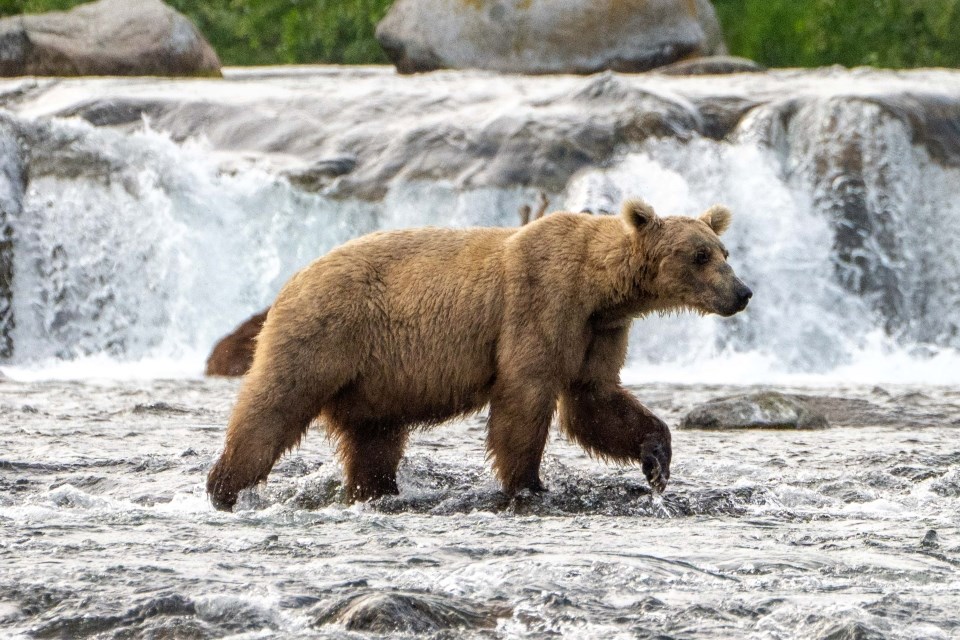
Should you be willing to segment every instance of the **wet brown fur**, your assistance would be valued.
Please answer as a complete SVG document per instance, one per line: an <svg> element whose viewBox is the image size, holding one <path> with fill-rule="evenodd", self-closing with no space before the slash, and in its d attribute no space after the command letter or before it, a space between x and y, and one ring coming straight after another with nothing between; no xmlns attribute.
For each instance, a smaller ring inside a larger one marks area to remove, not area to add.
<svg viewBox="0 0 960 640"><path fill-rule="evenodd" d="M246 374L252 363L255 350L256 338L263 327L269 308L249 318L240 325L230 334L221 339L215 346L206 362L205 375L210 376L239 377Z"/></svg>
<svg viewBox="0 0 960 640"><path fill-rule="evenodd" d="M557 212L520 228L420 229L373 233L339 247L295 275L280 293L261 332L252 368L245 380L229 424L223 454L209 474L208 491L219 508L231 508L240 490L264 480L279 457L299 442L312 420L318 418L334 441L343 466L347 500L364 500L397 492L396 471L411 427L428 426L490 406L487 446L494 470L506 492L542 489L538 471L551 420L559 404L562 430L596 456L619 462L637 462L655 443L668 449L663 481L669 474L669 429L619 384L619 372L625 360L629 325L634 317L680 308L726 313L732 274L710 220L721 232L730 218L724 208L699 218L660 218L641 201L628 201L620 217ZM692 252L706 246L714 264L690 269Z"/></svg>

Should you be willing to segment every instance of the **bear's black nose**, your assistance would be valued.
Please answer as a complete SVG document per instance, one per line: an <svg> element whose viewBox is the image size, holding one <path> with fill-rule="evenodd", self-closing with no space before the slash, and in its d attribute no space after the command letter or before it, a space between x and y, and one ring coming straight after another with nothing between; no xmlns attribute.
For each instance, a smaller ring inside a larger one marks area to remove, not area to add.
<svg viewBox="0 0 960 640"><path fill-rule="evenodd" d="M743 310L747 305L753 294L752 290L748 287L742 284L738 289L737 294L739 305L740 310Z"/></svg>

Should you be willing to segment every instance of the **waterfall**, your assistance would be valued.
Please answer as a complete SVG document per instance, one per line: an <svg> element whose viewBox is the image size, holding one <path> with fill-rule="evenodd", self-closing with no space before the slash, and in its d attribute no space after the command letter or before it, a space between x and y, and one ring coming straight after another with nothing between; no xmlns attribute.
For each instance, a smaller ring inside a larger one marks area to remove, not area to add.
<svg viewBox="0 0 960 640"><path fill-rule="evenodd" d="M645 87L644 108L653 98L670 104L672 128L619 145L603 162L557 161L570 171L541 185L443 174L437 167L395 170L372 190L304 189L273 165L224 146L213 131L191 136L177 135L148 118L104 127L88 119L7 114L0 135L0 242L0 276L0 304L3 368L21 376L198 375L213 343L248 316L268 305L287 278L315 258L346 240L377 229L417 226L514 225L520 208L546 191L554 209L614 213L623 197L642 195L663 215L695 215L716 202L734 210L734 224L723 238L738 274L756 291L748 311L729 319L688 315L646 318L634 323L627 381L880 381L956 383L960 372L960 169L938 148L922 141L917 122L870 98L839 99L830 94L803 100L773 99L743 108L724 135L710 135L702 106L691 106L660 88ZM600 80L562 79L544 87L544 96L567 95L578 110L586 94L611 102L611 90L626 101L637 97L607 73ZM485 132L504 127L496 113L477 112L474 125ZM441 128L444 144L482 145ZM503 109L515 109L516 97L508 92ZM383 166L367 174L384 176Z"/></svg>

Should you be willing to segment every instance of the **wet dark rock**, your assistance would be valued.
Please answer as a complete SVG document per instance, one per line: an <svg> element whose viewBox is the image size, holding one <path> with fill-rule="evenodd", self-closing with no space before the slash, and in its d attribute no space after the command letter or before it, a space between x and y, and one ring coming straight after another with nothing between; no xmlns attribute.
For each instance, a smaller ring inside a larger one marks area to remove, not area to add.
<svg viewBox="0 0 960 640"><path fill-rule="evenodd" d="M699 111L700 119L698 126L700 133L706 137L716 140L724 140L736 127L748 112L759 105L756 101L748 98L738 97L718 97L712 100L703 102Z"/></svg>
<svg viewBox="0 0 960 640"><path fill-rule="evenodd" d="M684 429L815 429L828 427L829 423L824 415L812 409L798 399L775 392L764 392L755 394L713 400L695 408L684 417L679 426Z"/></svg>
<svg viewBox="0 0 960 640"><path fill-rule="evenodd" d="M131 412L138 415L153 415L176 414L188 414L192 412L185 407L161 401L159 402L144 404L136 404Z"/></svg>
<svg viewBox="0 0 960 640"><path fill-rule="evenodd" d="M237 377L245 375L252 364L256 343L256 339L266 319L269 308L250 317L216 344L206 362L205 375L210 376Z"/></svg>
<svg viewBox="0 0 960 640"><path fill-rule="evenodd" d="M819 493L838 499L845 503L850 504L865 503L876 499L877 495L875 491L859 482L854 480L847 479L844 479L833 482L828 482L818 487Z"/></svg>
<svg viewBox="0 0 960 640"><path fill-rule="evenodd" d="M223 630L227 630L237 633L244 631L257 630L270 628L272 622L270 612L266 609L243 599L236 599L230 596L215 597L197 602L195 606L197 617L205 622L213 624ZM229 635L221 632L217 636Z"/></svg>
<svg viewBox="0 0 960 640"><path fill-rule="evenodd" d="M877 631L860 622L854 622L838 625L830 629L826 634L821 637L821 640L884 640L885 636Z"/></svg>
<svg viewBox="0 0 960 640"><path fill-rule="evenodd" d="M960 470L952 470L931 483L930 490L938 495L945 497L949 497L960 498Z"/></svg>
<svg viewBox="0 0 960 640"><path fill-rule="evenodd" d="M193 616L196 612L196 607L192 601L180 595L172 594L152 598L121 613L110 613L104 610L88 610L78 615L78 603L81 610L86 609L82 604L74 601L67 601L52 610L45 616L48 620L33 628L30 635L37 638L68 638L93 637L110 632L131 633L140 628L147 621L154 618L167 618L178 616Z"/></svg>
<svg viewBox="0 0 960 640"><path fill-rule="evenodd" d="M906 404L921 404L932 399L928 395L921 392L913 391L914 392L909 392L895 396L889 399L889 403Z"/></svg>
<svg viewBox="0 0 960 640"><path fill-rule="evenodd" d="M61 113L62 117L69 118L74 117L83 119L95 126L115 126L129 124L138 124L151 115L162 111L163 105L147 100L140 100L133 98L123 99L93 99L71 107Z"/></svg>
<svg viewBox="0 0 960 640"><path fill-rule="evenodd" d="M446 68L473 68L512 73L591 73L608 69L631 72L643 71L692 56L725 53L726 49L714 8L708 0L658 2L615 2L598 5L590 0L569 0L563 4L504 3L493 0L463 0L459 3L436 0L397 0L377 28L376 36L400 73L414 73Z"/></svg>
<svg viewBox="0 0 960 640"><path fill-rule="evenodd" d="M480 606L465 600L425 593L395 591L397 592L367 592L346 597L330 605L318 607L311 615L315 626L333 623L342 624L347 630L379 633L431 633L448 629L493 628L498 617L510 614L504 608Z"/></svg>
<svg viewBox="0 0 960 640"><path fill-rule="evenodd" d="M0 358L10 358L13 354L12 332L15 326L12 298L15 241L14 222L21 214L26 181L22 152L15 128L9 123L3 121L0 125Z"/></svg>
<svg viewBox="0 0 960 640"><path fill-rule="evenodd" d="M934 549L939 548L939 538L937 532L932 529L927 531L922 540L920 544L921 547L927 549Z"/></svg>
<svg viewBox="0 0 960 640"><path fill-rule="evenodd" d="M919 483L929 479L934 478L940 475L941 471L939 470L924 466L902 465L898 465L890 468L890 474L899 477L906 478L915 483Z"/></svg>
<svg viewBox="0 0 960 640"><path fill-rule="evenodd" d="M669 75L689 76L704 75L724 75L738 73L755 73L765 71L765 67L750 59L732 56L708 56L678 62L656 69L658 73Z"/></svg>
<svg viewBox="0 0 960 640"><path fill-rule="evenodd" d="M216 54L189 19L158 0L101 0L79 6L69 11L11 17L0 20L0 76L74 76L97 75L220 76L220 63Z"/></svg>
<svg viewBox="0 0 960 640"><path fill-rule="evenodd" d="M286 171L282 174L292 183L305 190L317 192L321 191L330 185L334 179L350 173L356 168L357 160L355 156L339 156L320 160L304 168Z"/></svg>
<svg viewBox="0 0 960 640"><path fill-rule="evenodd" d="M795 398L814 410L825 415L831 424L835 426L884 426L888 425L921 426L931 424L928 418L920 412L909 413L900 411L893 411L889 408L864 399L827 396L796 395Z"/></svg>
<svg viewBox="0 0 960 640"><path fill-rule="evenodd" d="M482 488L486 474L482 468L465 474L463 469L437 465L425 458L403 461L408 467L415 464L415 470L401 470L401 474L418 476L417 486L411 490L403 486L400 495L383 497L370 503L370 508L382 513L426 513L437 516L448 516L461 513L486 512L545 517L584 515L663 517L685 517L701 515L741 516L750 505L765 504L769 497L765 489L754 487L691 490L680 483L668 486L666 492L654 500L648 484L640 471L609 475L574 470L552 460L545 468L543 478L547 491L543 493L523 492L511 497L496 489ZM339 499L330 488L312 483L310 489L301 491L288 503L297 508L322 508ZM423 482L424 477L432 477L428 482Z"/></svg>

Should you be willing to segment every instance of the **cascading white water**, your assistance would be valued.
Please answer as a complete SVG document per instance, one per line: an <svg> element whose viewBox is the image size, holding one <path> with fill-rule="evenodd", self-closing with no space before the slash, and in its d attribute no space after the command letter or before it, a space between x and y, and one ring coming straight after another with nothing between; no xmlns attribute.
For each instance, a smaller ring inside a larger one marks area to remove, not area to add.
<svg viewBox="0 0 960 640"><path fill-rule="evenodd" d="M731 262L756 294L747 312L730 319L693 317L650 319L635 324L628 378L635 380L735 380L759 383L790 378L807 382L844 380L946 383L959 380L957 350L960 346L960 222L960 171L935 163L925 149L913 145L908 128L870 103L842 109L828 101L811 107L820 113L800 113L787 140L769 138L763 111L741 124L737 144L698 139L687 142L671 139L652 141L611 169L587 173L570 185L572 194L593 194L599 201L614 202L638 192L664 212L695 215L716 201L725 203L735 211L735 222L724 239L731 253ZM842 162L851 137L864 157L857 167L860 220L850 220L843 170L821 166L826 161ZM838 227L856 225L857 246L844 257L838 247ZM815 123L838 120L847 140L837 140L834 132L816 130ZM824 117L823 110L836 111L832 119Z"/></svg>
<svg viewBox="0 0 960 640"><path fill-rule="evenodd" d="M734 225L725 237L734 267L757 294L746 312L731 319L688 316L643 319L635 324L626 380L761 382L789 378L808 382L844 380L950 383L960 380L960 258L956 249L960 240L960 171L934 162L904 124L875 105L824 101L806 104L785 127L776 105L754 109L724 142L693 136L652 138L629 148L607 167L583 170L569 181L564 192L551 194L554 208L614 212L623 196L642 195L663 214L693 215L720 201L735 211ZM473 187L445 179L390 179L382 202L330 197L303 191L253 162L224 172L222 155L202 142L178 144L146 127L133 133L94 127L78 120L48 120L51 134L69 139L71 152L105 165L33 172L21 211L10 214L16 234L13 292L15 354L4 369L16 376L197 375L213 342L251 314L267 306L288 276L335 245L378 228L517 224L519 206L536 202L536 188Z"/></svg>
<svg viewBox="0 0 960 640"><path fill-rule="evenodd" d="M45 364L102 354L120 363L144 360L182 361L184 371L196 372L204 354L218 337L253 312L267 306L285 279L313 258L341 242L373 229L370 206L360 203L333 203L319 196L305 194L255 168L232 175L219 173L216 162L202 147L173 145L166 137L149 131L131 136L97 130L82 122L60 122L54 126L72 129L81 144L96 148L99 154L124 158L119 169L100 179L46 176L31 180L17 227L18 240L14 266L15 364Z"/></svg>

